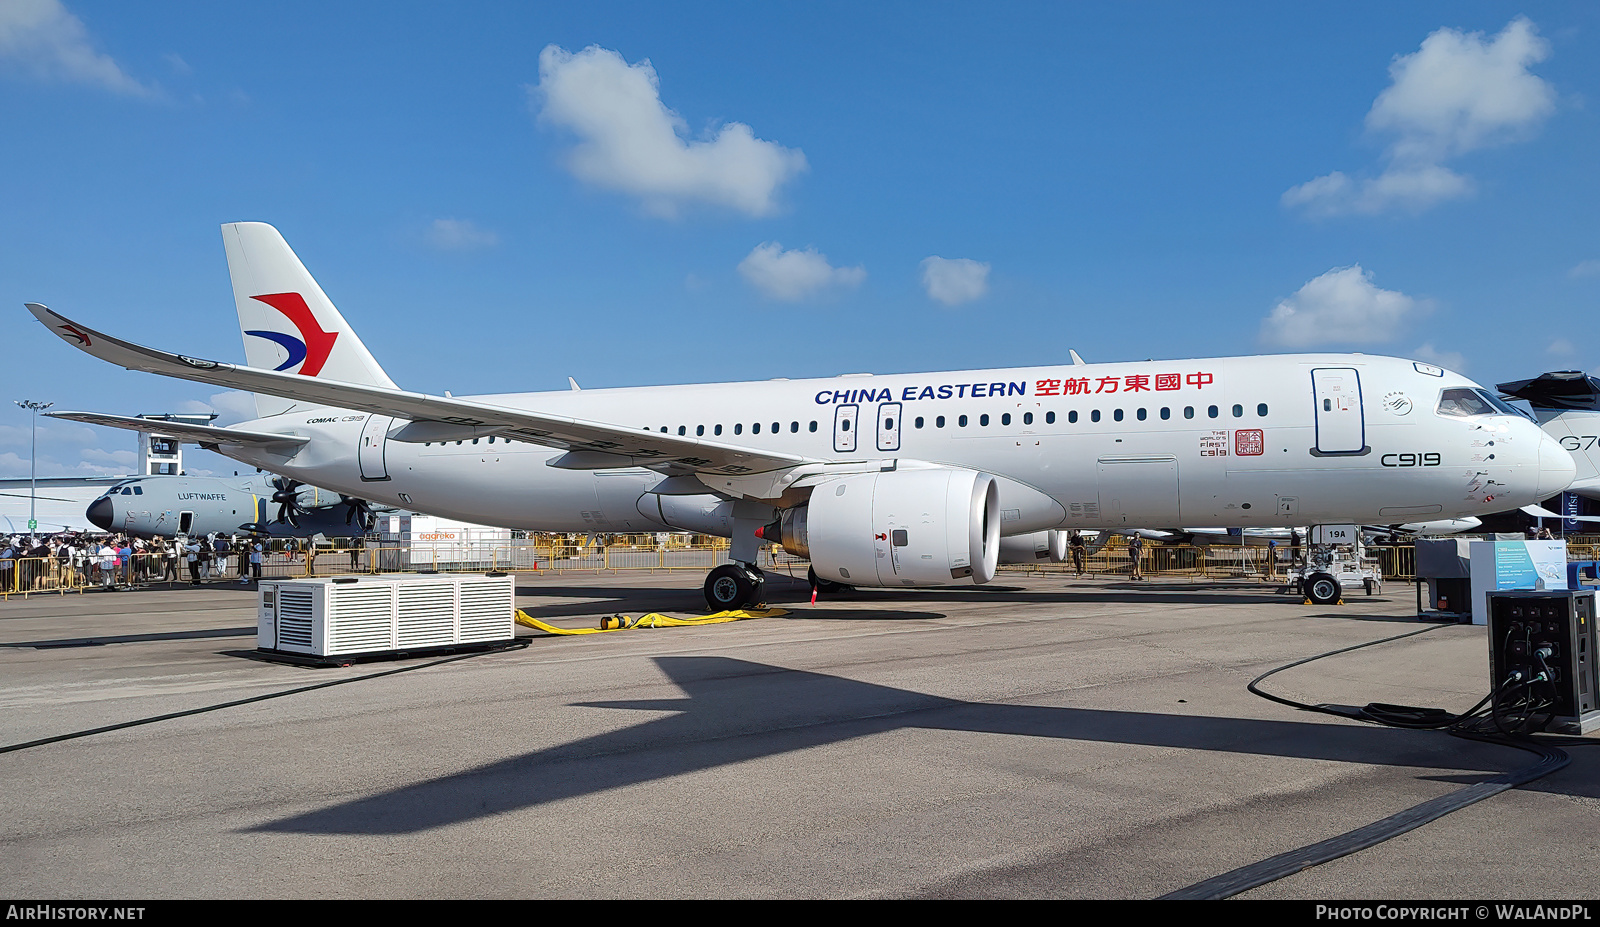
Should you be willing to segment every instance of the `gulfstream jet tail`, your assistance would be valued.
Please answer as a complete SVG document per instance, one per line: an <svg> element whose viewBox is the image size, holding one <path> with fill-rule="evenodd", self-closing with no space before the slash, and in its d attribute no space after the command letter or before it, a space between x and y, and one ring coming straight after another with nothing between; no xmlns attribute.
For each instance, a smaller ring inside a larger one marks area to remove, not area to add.
<svg viewBox="0 0 1600 927"><path fill-rule="evenodd" d="M1567 490L1592 499L1600 499L1600 379L1579 371L1552 371L1535 378L1498 384L1501 394L1527 401L1542 429L1569 451L1577 466L1575 478Z"/></svg>
<svg viewBox="0 0 1600 927"><path fill-rule="evenodd" d="M246 222L221 226L248 366L355 384L392 389L396 387L275 228L264 223ZM264 418L309 405L259 393L255 396L258 414Z"/></svg>

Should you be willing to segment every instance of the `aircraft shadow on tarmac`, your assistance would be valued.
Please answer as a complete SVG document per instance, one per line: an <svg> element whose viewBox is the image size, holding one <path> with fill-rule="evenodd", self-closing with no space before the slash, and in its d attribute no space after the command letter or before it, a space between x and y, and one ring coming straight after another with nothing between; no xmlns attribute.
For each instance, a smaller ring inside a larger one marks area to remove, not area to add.
<svg viewBox="0 0 1600 927"><path fill-rule="evenodd" d="M25 649L49 649L96 646L114 644L223 638L253 637L258 633L255 626L207 629L139 634L99 636L78 638L0 643L0 648Z"/></svg>
<svg viewBox="0 0 1600 927"><path fill-rule="evenodd" d="M999 585L919 588L914 590L861 589L819 596L817 613L791 613L790 618L943 618L944 614L893 609L911 597L921 606L955 603L1077 604L1182 605L1238 604L1243 605L1282 604L1299 608L1301 599L1275 593L1270 585L1238 592L1239 587L1210 584L1152 585L1094 583L1086 587L1052 590ZM545 605L523 605L524 612L540 620L593 616L608 609L629 613L641 611L702 612L705 604L699 589L667 589L649 586L520 585L515 592L521 599L572 598L584 601ZM767 604L778 606L803 605L809 601L810 587L802 581L769 572ZM846 609L826 610L831 605L865 604L877 607L874 613L857 613ZM1331 613L1320 617L1373 617ZM1414 616L1406 615L1394 620L1414 621Z"/></svg>
<svg viewBox="0 0 1600 927"><path fill-rule="evenodd" d="M657 665L685 692L682 698L587 702L572 706L672 713L642 723L254 827L249 831L318 834L396 834L417 832L642 783L662 782L700 771L902 729L959 731L1423 768L1484 769L1484 778L1524 764L1519 753L1461 740L1440 741L1450 735L1358 725L1193 716L1094 709L976 703L724 657L656 657ZM819 706L818 717L802 716L789 723L772 717L786 705Z"/></svg>

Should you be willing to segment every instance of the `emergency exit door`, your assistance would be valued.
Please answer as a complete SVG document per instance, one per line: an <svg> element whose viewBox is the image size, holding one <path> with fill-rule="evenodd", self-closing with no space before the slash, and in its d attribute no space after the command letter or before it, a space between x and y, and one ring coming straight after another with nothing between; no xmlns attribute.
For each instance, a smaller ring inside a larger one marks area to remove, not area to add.
<svg viewBox="0 0 1600 927"><path fill-rule="evenodd" d="M857 441L857 429L856 425L859 406L854 404L845 404L836 407L834 430L834 443L835 451L839 453L850 453L856 451Z"/></svg>
<svg viewBox="0 0 1600 927"><path fill-rule="evenodd" d="M1358 370L1351 368L1318 368L1312 370L1315 413L1316 453L1326 455L1359 454L1365 453L1363 402Z"/></svg>
<svg viewBox="0 0 1600 927"><path fill-rule="evenodd" d="M901 403L884 403L878 406L877 447L879 451L898 451L900 447Z"/></svg>

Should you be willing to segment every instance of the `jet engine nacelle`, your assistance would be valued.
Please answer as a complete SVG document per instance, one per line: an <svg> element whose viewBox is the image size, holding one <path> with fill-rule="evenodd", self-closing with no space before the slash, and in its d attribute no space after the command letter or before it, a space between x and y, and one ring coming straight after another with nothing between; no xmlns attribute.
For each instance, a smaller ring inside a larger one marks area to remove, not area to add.
<svg viewBox="0 0 1600 927"><path fill-rule="evenodd" d="M808 504L782 513L782 542L789 552L808 557L818 578L858 586L930 586L965 581L985 583L994 577L1000 551L999 488L994 476L965 469L940 467L924 469L889 471L847 476L815 486Z"/></svg>
<svg viewBox="0 0 1600 927"><path fill-rule="evenodd" d="M1052 529L1014 536L1003 537L1000 542L999 563L1004 564L1029 564L1046 560L1059 563L1068 560L1068 532Z"/></svg>

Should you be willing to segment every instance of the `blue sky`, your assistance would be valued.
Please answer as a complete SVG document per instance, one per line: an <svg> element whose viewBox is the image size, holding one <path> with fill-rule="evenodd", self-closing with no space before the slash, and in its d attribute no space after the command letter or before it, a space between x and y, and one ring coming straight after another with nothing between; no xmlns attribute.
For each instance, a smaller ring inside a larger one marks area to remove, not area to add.
<svg viewBox="0 0 1600 927"><path fill-rule="evenodd" d="M53 401L57 408L133 413L216 407L235 419L239 399L193 384L117 370L62 346L21 309L31 299L138 342L227 361L243 359L218 225L245 219L276 224L394 379L407 389L458 393L607 386L1062 363L1072 347L1092 361L1332 349L1415 356L1447 364L1487 383L1600 363L1588 323L1600 298L1600 5L1567 3L1107 4L793 4L275 3L263 5L0 0L0 322L8 386L0 416L0 476L27 475L28 417L10 399ZM40 428L40 474L120 473L131 461L131 435L55 421ZM232 462L196 453L191 467L231 473Z"/></svg>

